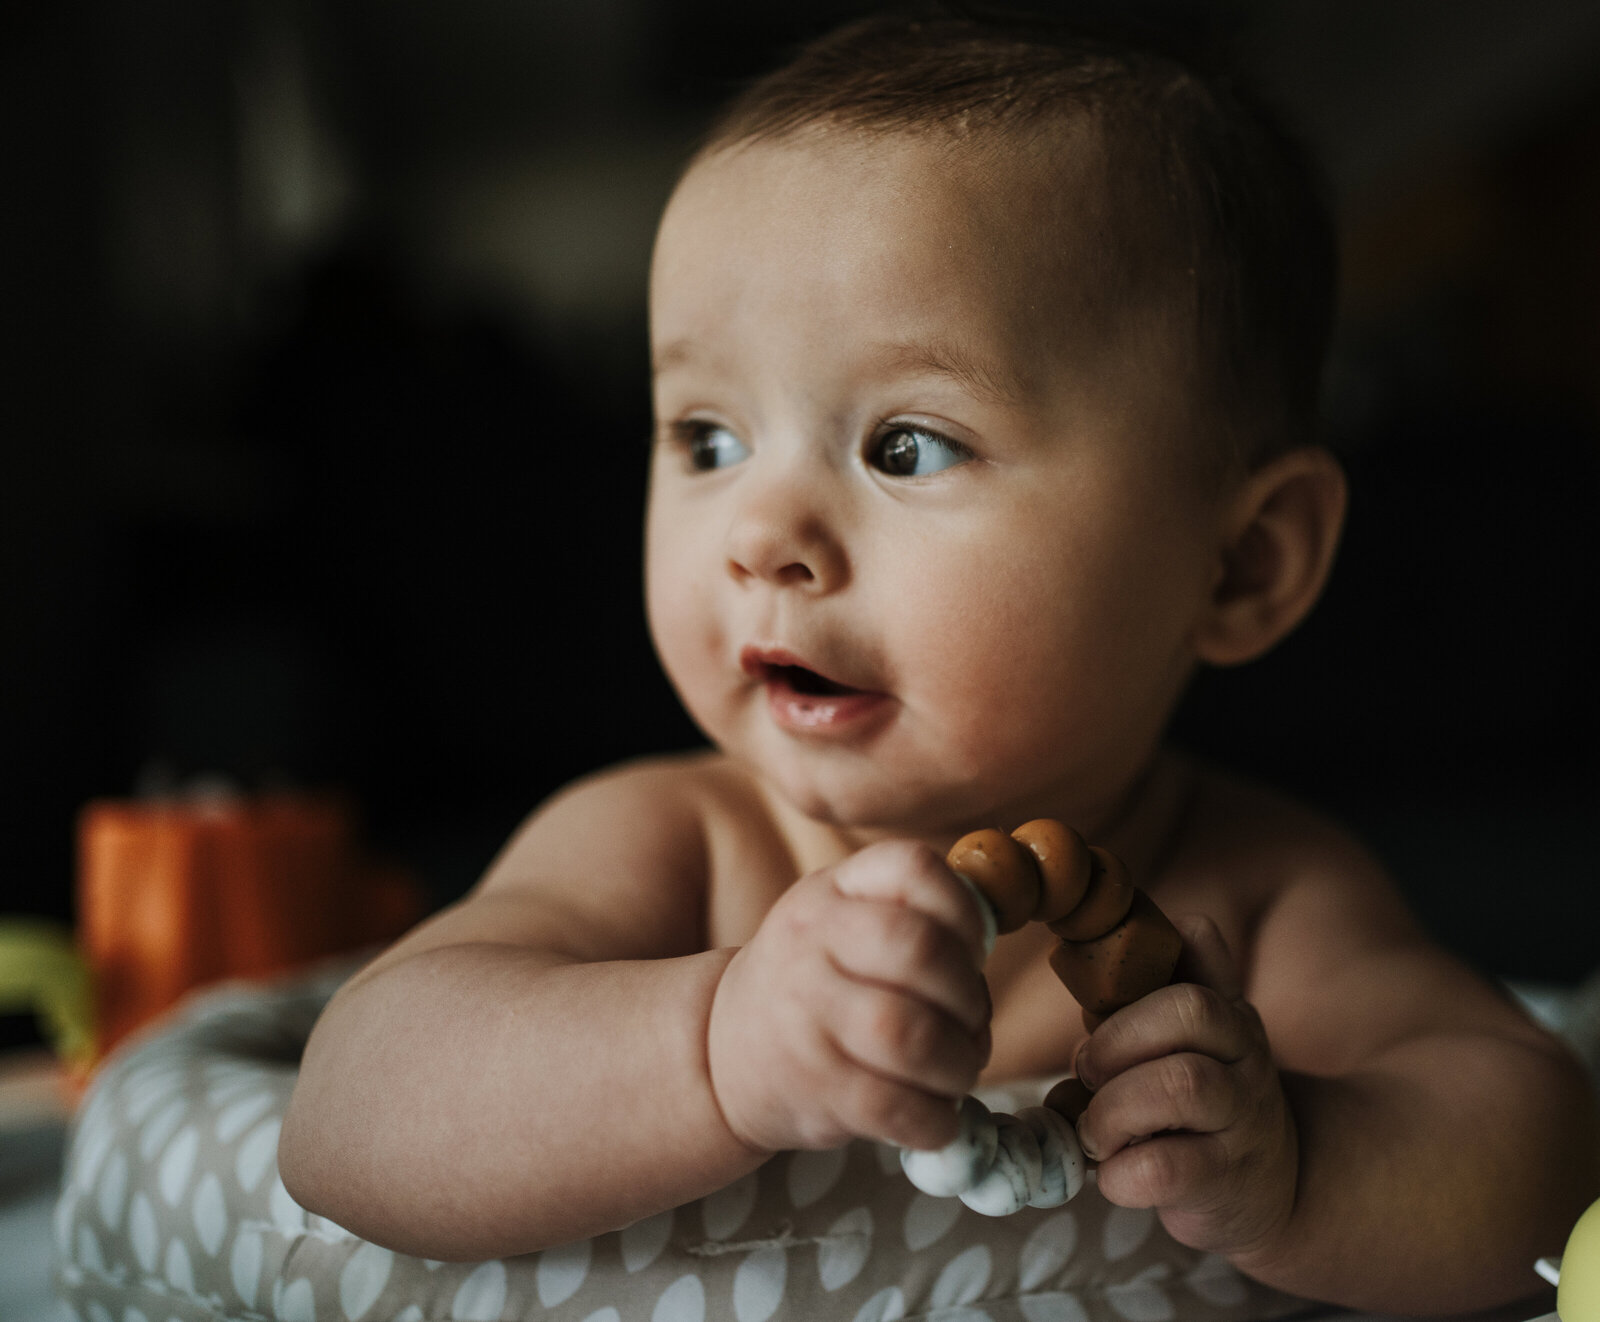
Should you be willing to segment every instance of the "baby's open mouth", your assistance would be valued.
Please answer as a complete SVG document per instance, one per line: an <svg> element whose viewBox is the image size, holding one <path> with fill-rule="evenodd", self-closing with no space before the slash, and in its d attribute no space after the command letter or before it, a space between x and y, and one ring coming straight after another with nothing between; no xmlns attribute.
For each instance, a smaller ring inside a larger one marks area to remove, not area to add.
<svg viewBox="0 0 1600 1322"><path fill-rule="evenodd" d="M846 738L868 735L893 708L887 694L848 685L801 664L799 656L782 648L750 646L741 651L740 667L765 690L767 707L780 728L805 738Z"/></svg>
<svg viewBox="0 0 1600 1322"><path fill-rule="evenodd" d="M764 680L769 683L777 682L798 694L816 696L830 696L850 694L860 691L838 683L804 667L795 665L770 665L765 667Z"/></svg>

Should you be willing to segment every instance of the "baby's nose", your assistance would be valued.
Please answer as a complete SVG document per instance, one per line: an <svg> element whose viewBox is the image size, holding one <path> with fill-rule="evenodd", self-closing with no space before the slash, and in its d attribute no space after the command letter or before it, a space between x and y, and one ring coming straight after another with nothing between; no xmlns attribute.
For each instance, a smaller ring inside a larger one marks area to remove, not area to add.
<svg viewBox="0 0 1600 1322"><path fill-rule="evenodd" d="M729 573L737 580L822 592L837 590L847 578L847 558L839 535L826 513L821 493L810 491L801 482L779 480L748 494L729 525L726 550Z"/></svg>

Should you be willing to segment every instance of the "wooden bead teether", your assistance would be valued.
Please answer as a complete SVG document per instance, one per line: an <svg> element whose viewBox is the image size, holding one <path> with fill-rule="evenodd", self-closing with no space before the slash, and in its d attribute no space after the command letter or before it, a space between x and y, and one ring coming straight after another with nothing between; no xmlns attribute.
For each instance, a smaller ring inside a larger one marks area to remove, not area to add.
<svg viewBox="0 0 1600 1322"><path fill-rule="evenodd" d="M1060 941L1050 958L1050 967L1080 1005L1086 1027L1092 1032L1105 1017L1171 981L1183 941L1163 912L1133 884L1126 865L1105 850L1087 845L1078 833L1054 820L1036 819L1009 834L986 828L961 837L946 855L948 866L972 884L1001 934L1015 931L1030 921L1044 921ZM1081 1186L1085 1161L1072 1126L1087 1104L1088 1091L1074 1078L1052 1087L1043 1107L1027 1108L1020 1116L992 1115L971 1096L962 1103L960 1134L948 1147L932 1152L902 1151L902 1166L916 1187L935 1196L960 1196L965 1204L987 1215L1007 1215L1026 1206L1050 1207L1069 1200Z"/></svg>
<svg viewBox="0 0 1600 1322"><path fill-rule="evenodd" d="M1001 935L1017 930L1035 917L1042 891L1040 872L1032 854L1015 838L995 829L984 829L964 835L949 852L946 861L951 868L972 882L994 912L997 930Z"/></svg>
<svg viewBox="0 0 1600 1322"><path fill-rule="evenodd" d="M1063 918L1077 907L1088 887L1095 863L1089 849L1078 833L1051 819L1037 819L1024 824L1011 834L1011 838L1026 848L1035 861L1041 880L1041 891L1039 903L1032 917L1048 924Z"/></svg>
<svg viewBox="0 0 1600 1322"><path fill-rule="evenodd" d="M1008 835L993 829L978 830L960 838L947 854L947 865L970 881L992 907L1000 933L1014 931L1030 918L1044 921L1061 942L1050 959L1052 969L1081 1006L1091 1025L1170 981L1183 941L1154 903L1133 886L1127 867L1113 853L1086 845L1076 832L1056 821L1037 818Z"/></svg>

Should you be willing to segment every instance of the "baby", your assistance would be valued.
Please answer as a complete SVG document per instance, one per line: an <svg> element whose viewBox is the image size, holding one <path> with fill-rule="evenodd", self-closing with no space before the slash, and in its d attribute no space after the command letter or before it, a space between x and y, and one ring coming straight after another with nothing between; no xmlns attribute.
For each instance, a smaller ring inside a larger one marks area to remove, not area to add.
<svg viewBox="0 0 1600 1322"><path fill-rule="evenodd" d="M1316 601L1335 555L1346 495L1338 463L1313 442L1314 394L1330 317L1334 245L1307 171L1289 144L1227 83L1146 51L1034 25L868 19L817 43L729 109L681 178L660 224L650 288L656 426L647 526L646 602L660 661L715 750L619 766L576 783L536 811L475 890L367 966L332 1002L310 1041L281 1141L281 1171L295 1199L369 1239L434 1259L498 1257L593 1235L721 1189L782 1149L835 1147L857 1136L931 1149L956 1135L956 1100L980 1081L1075 1072L1093 1094L1078 1131L1112 1203L1157 1209L1166 1232L1290 1293L1358 1306L1417 1311L1475 1308L1524 1294L1600 1182L1587 1086L1575 1064L1501 995L1423 937L1378 864L1318 815L1164 749L1163 728L1195 668L1254 659L1291 631ZM1053 937L1037 924L1002 938L981 973L981 913L942 855L964 831L1058 818L1120 856L1186 938L1179 980L1086 1030L1047 963Z"/></svg>

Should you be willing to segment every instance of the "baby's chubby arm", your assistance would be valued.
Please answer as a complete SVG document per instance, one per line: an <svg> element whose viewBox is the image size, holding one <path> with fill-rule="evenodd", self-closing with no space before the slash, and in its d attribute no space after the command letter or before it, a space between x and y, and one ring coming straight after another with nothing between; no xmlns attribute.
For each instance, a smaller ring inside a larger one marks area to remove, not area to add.
<svg viewBox="0 0 1600 1322"><path fill-rule="evenodd" d="M382 1245L429 1258L467 1260L502 1256L598 1233L733 1180L760 1160L723 1126L705 1071L705 1028L715 988L733 952L703 948L705 845L702 817L670 767L646 765L601 775L558 794L526 822L471 893L384 952L337 993L311 1033L284 1125L278 1159L286 1187L301 1204Z"/></svg>
<svg viewBox="0 0 1600 1322"><path fill-rule="evenodd" d="M898 1140L946 1140L955 1130L953 1107L926 1090L960 1094L981 1063L988 1004L976 973L977 911L953 877L910 845L881 845L792 885L744 949L705 949L709 854L706 814L687 765L656 763L605 774L558 795L529 820L472 893L381 955L334 997L309 1040L280 1141L280 1171L296 1201L374 1242L426 1257L470 1260L519 1253L604 1232L719 1189L762 1162L774 1146L833 1143L860 1131ZM974 1029L963 1044L944 1022L955 1010ZM913 956L873 949L882 938L905 938ZM923 968L929 962L968 971L939 976Z"/></svg>
<svg viewBox="0 0 1600 1322"><path fill-rule="evenodd" d="M1531 1266L1540 1255L1557 1253L1579 1211L1600 1189L1591 1096L1577 1063L1494 989L1430 943L1417 929L1382 872L1352 845L1325 839L1288 863L1289 879L1262 912L1242 971L1211 924L1174 917L1189 942L1180 981L1107 1020L1078 1054L1079 1073L1096 1091L1079 1124L1086 1148L1102 1158L1099 1187L1113 1201L1154 1207L1178 1239L1224 1253L1248 1273L1287 1291L1348 1306L1405 1312L1467 1311L1526 1295L1539 1285Z"/></svg>

